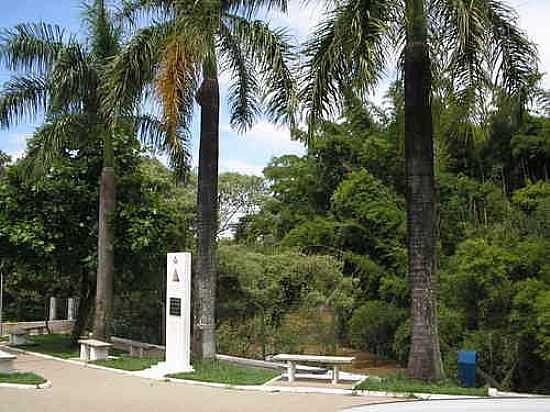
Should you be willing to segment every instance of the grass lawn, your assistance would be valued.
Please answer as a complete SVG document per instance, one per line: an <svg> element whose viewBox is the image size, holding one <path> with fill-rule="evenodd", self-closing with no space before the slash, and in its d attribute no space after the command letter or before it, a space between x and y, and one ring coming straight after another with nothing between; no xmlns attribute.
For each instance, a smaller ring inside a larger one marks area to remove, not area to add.
<svg viewBox="0 0 550 412"><path fill-rule="evenodd" d="M442 394L472 396L488 396L488 390L486 387L476 388L464 388L453 382L448 380L438 383L427 383L420 381L411 379L402 374L396 374L380 379L368 379L360 384L356 389L365 390L394 392L413 393L423 393Z"/></svg>
<svg viewBox="0 0 550 412"><path fill-rule="evenodd" d="M279 375L276 371L249 367L240 366L217 360L212 360L208 361L193 362L193 366L196 372L188 373L181 373L170 375L167 377L190 380L237 385L261 385Z"/></svg>
<svg viewBox="0 0 550 412"><path fill-rule="evenodd" d="M114 359L101 360L93 362L94 364L107 367L116 369L120 369L130 371L136 371L146 369L163 360L162 358L140 358L125 356L121 356L120 358Z"/></svg>
<svg viewBox="0 0 550 412"><path fill-rule="evenodd" d="M31 385L36 385L41 384L47 382L43 377L33 373L0 373L0 383L24 384Z"/></svg>
<svg viewBox="0 0 550 412"><path fill-rule="evenodd" d="M49 335L38 335L29 337L31 344L19 346L19 348L34 352L42 353L66 359L80 356L78 347L72 344L70 335L58 334L51 334Z"/></svg>

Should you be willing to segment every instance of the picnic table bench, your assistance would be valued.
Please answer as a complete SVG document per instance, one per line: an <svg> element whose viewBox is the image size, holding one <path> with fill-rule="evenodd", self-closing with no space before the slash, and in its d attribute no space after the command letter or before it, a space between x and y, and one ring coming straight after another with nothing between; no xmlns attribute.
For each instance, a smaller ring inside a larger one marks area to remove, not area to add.
<svg viewBox="0 0 550 412"><path fill-rule="evenodd" d="M287 362L288 380L291 383L295 381L296 365L297 362L302 362L315 363L332 366L333 371L332 376L332 384L337 384L339 377L339 365L351 364L355 358L353 357L331 356L307 355L279 354L271 358L274 360L283 361Z"/></svg>
<svg viewBox="0 0 550 412"><path fill-rule="evenodd" d="M98 340L94 339L83 339L78 341L80 345L80 359L87 362L92 361L107 359L109 355L109 350L112 346L112 344Z"/></svg>
<svg viewBox="0 0 550 412"><path fill-rule="evenodd" d="M2 351L0 351L0 373L10 373L14 371L13 363L16 358L16 356Z"/></svg>

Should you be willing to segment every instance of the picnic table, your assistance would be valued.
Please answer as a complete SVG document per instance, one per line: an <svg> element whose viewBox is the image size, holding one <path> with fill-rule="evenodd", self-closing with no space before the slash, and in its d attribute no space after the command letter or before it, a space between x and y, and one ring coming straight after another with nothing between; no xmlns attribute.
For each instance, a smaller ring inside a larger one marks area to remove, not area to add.
<svg viewBox="0 0 550 412"><path fill-rule="evenodd" d="M301 362L314 363L332 366L333 373L332 374L332 384L337 384L339 377L339 366L346 364L351 364L355 358L354 357L332 356L308 355L284 354L278 354L271 359L275 360L287 362L288 380L291 383L295 381L296 363Z"/></svg>

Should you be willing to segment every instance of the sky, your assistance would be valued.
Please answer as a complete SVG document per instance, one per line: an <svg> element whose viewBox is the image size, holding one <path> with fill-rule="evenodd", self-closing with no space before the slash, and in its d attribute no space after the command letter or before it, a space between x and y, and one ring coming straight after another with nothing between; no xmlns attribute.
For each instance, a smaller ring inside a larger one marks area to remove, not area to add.
<svg viewBox="0 0 550 412"><path fill-rule="evenodd" d="M233 171L242 173L259 175L272 157L287 154L303 154L305 150L301 143L291 140L289 131L283 127L277 127L262 119L245 134L236 133L229 126L229 112L226 105L222 105L220 124L220 172ZM34 22L41 21L58 24L73 33L80 33L81 29L79 20L81 11L80 0L0 0L0 27L9 28L21 22ZM518 11L520 25L526 32L530 39L539 45L542 73L550 73L550 0L505 0ZM311 31L316 23L320 21L323 11L321 2L308 1L290 0L288 15L272 15L267 19L273 27L286 27L291 35L298 41L303 41ZM0 130L0 149L16 158L24 154L25 142L39 123L26 122L8 130ZM193 139L191 143L193 155L193 163L197 165L198 153L198 135L199 113L197 109L193 129ZM221 95L223 100L232 78L223 73L220 77ZM383 80L374 100L378 100L384 89L392 80L390 72ZM10 79L10 73L0 67L0 84ZM544 77L544 86L550 90L550 74Z"/></svg>

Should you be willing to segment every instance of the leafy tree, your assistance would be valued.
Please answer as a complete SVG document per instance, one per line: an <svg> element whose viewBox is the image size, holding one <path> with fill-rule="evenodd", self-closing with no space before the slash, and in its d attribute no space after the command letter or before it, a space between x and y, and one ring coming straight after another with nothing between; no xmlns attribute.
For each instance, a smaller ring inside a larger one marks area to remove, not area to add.
<svg viewBox="0 0 550 412"><path fill-rule="evenodd" d="M286 11L286 1L248 1L232 2L223 0L204 2L183 1L138 0L125 3L124 16L131 20L143 13L151 13L156 17L151 24L136 31L125 50L113 61L110 100L118 113L125 111L115 103L129 91L137 95L153 83L162 104L164 123L169 134L179 130L188 133L196 97L201 109L201 121L198 182L198 248L196 268L194 339L196 352L202 357L215 356L216 237L218 226L218 195L219 95L218 72L226 69L235 76L229 95L229 105L232 113L231 125L241 131L250 127L261 112L262 102L270 119L292 121L292 109L295 104L293 91L294 81L288 67L291 48L283 31L270 29L267 24L252 17L260 6Z"/></svg>
<svg viewBox="0 0 550 412"><path fill-rule="evenodd" d="M239 217L252 214L259 210L260 205L264 200L267 194L267 190L263 178L255 176L242 175L238 173L224 173L219 176L219 224L218 235L226 234L232 230Z"/></svg>
<svg viewBox="0 0 550 412"><path fill-rule="evenodd" d="M378 79L388 60L390 45L396 44L401 47L405 94L404 105L405 154L407 178L409 274L411 286L411 347L408 370L410 376L426 380L437 380L443 377L437 324L436 231L433 123L431 105L434 85L432 69L440 68L452 78L449 88L458 92L464 107L470 110L495 79L509 92L520 96L531 83L531 76L536 70L536 51L516 25L514 13L503 2L482 0L450 2L438 1L429 3L429 14L426 0L408 0L401 2L378 0L351 0L335 4L306 46L308 65L304 95L308 110L307 120L311 129L325 116L337 115L350 91L363 96Z"/></svg>

